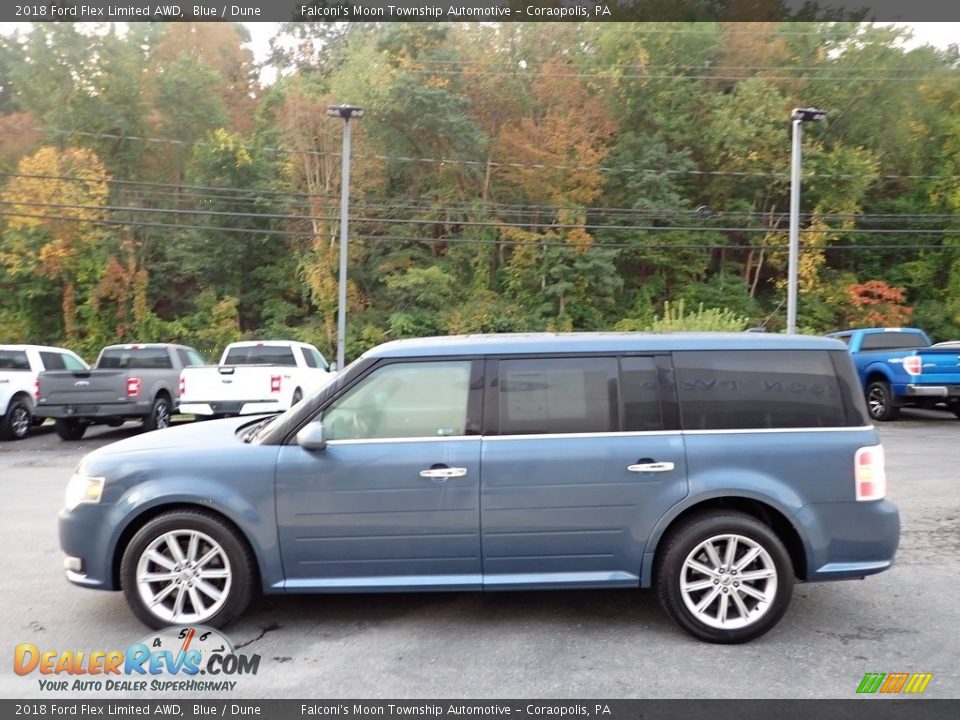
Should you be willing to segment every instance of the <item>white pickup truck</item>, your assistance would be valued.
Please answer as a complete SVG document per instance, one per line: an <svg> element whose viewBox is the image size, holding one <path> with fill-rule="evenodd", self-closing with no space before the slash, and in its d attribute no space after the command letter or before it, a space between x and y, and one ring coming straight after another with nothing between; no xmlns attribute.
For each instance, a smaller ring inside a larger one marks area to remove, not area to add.
<svg viewBox="0 0 960 720"><path fill-rule="evenodd" d="M28 435L32 426L43 422L43 418L33 418L39 391L38 373L49 370L70 370L81 371L90 369L87 363L72 351L61 348L33 345L0 345L0 439L22 439Z"/></svg>
<svg viewBox="0 0 960 720"><path fill-rule="evenodd" d="M180 399L179 411L203 419L270 412L285 411L308 395L328 384L336 376L318 349L306 343L290 341L247 341L230 344L226 347L217 366L187 367L181 372L179 389Z"/></svg>

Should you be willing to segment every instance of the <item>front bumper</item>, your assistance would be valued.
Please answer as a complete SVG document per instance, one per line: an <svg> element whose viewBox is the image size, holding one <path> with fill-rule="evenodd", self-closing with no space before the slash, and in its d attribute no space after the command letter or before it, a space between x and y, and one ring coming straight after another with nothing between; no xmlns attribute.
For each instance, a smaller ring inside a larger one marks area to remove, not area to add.
<svg viewBox="0 0 960 720"><path fill-rule="evenodd" d="M113 579L112 556L109 539L110 525L106 520L106 506L92 503L82 503L70 511L62 509L58 518L58 529L61 548L66 555L64 566L67 578L71 583L88 588L111 590L118 589Z"/></svg>
<svg viewBox="0 0 960 720"><path fill-rule="evenodd" d="M805 545L807 558L806 581L821 581L860 578L884 571L892 565L899 544L900 530L899 513L895 505L885 499L880 501L819 503L805 505L793 518Z"/></svg>

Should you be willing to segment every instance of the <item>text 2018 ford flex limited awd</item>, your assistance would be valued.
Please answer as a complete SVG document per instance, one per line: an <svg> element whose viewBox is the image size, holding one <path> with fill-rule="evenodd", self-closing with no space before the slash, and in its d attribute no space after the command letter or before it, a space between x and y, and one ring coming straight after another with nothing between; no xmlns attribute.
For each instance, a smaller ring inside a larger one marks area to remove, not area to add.
<svg viewBox="0 0 960 720"><path fill-rule="evenodd" d="M655 587L666 610L687 632L710 642L743 642L775 626L789 604L794 582L861 578L890 568L899 540L899 512L885 498L884 456L846 348L835 339L747 334L565 334L464 336L391 342L367 352L320 392L277 417L230 419L158 431L105 446L84 458L70 481L59 530L69 579L78 585L124 592L135 614L150 626L192 623L221 626L241 614L254 592L281 593Z"/></svg>

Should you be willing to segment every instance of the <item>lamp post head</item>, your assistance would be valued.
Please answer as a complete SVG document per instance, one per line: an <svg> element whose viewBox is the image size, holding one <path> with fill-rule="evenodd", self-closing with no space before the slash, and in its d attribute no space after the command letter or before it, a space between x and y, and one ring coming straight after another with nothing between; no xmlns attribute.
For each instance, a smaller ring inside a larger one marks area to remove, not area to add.
<svg viewBox="0 0 960 720"><path fill-rule="evenodd" d="M362 117L364 112L362 108L343 104L345 105L327 107L327 115L333 117L339 117L345 120Z"/></svg>
<svg viewBox="0 0 960 720"><path fill-rule="evenodd" d="M811 107L809 108L793 108L791 115L791 120L803 122L818 122L826 119L827 115L826 111Z"/></svg>

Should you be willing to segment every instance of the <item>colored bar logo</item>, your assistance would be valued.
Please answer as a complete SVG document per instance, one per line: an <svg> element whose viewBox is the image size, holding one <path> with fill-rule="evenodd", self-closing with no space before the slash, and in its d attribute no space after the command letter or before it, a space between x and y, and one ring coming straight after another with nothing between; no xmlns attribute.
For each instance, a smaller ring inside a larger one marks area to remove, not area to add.
<svg viewBox="0 0 960 720"><path fill-rule="evenodd" d="M866 673L857 689L857 694L922 694L933 677L933 673L901 673Z"/></svg>

